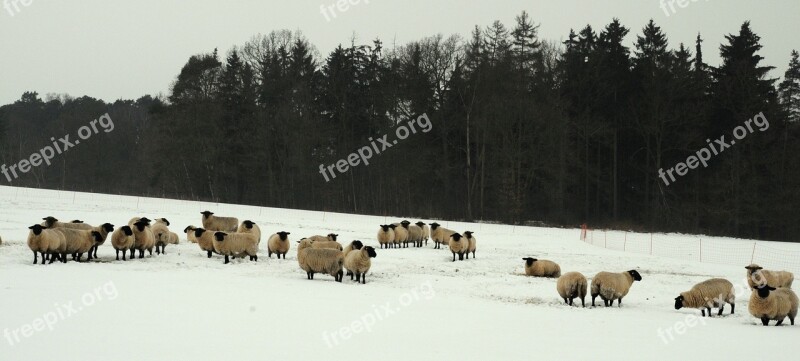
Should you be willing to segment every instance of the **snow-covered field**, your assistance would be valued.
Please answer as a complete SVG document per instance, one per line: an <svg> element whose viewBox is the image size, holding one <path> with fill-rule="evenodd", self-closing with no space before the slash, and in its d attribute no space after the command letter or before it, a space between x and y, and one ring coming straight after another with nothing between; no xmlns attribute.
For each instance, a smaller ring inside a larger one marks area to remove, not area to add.
<svg viewBox="0 0 800 361"><path fill-rule="evenodd" d="M219 257L209 258L182 235L180 246L168 246L166 255L116 263L110 242L100 248L98 262L45 265L31 265L33 258L25 242L27 227L50 215L66 220L78 218L93 224L109 222L120 226L136 215L169 218L178 234L187 224L199 225L203 209L256 221L266 235L282 230L291 232L291 240L316 234L338 233L344 244L356 238L376 247L377 225L401 219L367 216L6 187L0 187L0 234L3 240L0 252L0 360L219 360L401 359L422 360L508 360L512 359L575 360L753 360L797 358L800 326L761 327L747 311L749 293L740 292L735 314L711 319L694 318L700 311L673 308L673 298L701 280L723 276L742 289L745 265L719 265L608 250L579 241L579 230L506 226L438 221L450 229L474 231L478 241L477 259L452 263L449 251L433 249L432 241L424 248L379 250L364 286L348 280L337 284L331 276L318 275L311 282L297 265L294 247L285 260L267 259L264 240L258 263L238 259L225 266ZM621 308L585 308L564 306L555 291L555 280L524 277L522 257L534 256L559 262L563 272L578 271L590 277L599 271L639 270L644 281L635 283ZM781 245L799 251L798 245Z"/></svg>

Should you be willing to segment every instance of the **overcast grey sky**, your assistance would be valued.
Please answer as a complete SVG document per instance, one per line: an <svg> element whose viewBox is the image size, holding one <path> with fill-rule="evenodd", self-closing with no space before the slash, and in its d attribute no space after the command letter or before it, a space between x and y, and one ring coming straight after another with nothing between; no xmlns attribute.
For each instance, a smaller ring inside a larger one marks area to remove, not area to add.
<svg viewBox="0 0 800 361"><path fill-rule="evenodd" d="M674 48L682 41L692 47L697 31L703 34L705 60L715 66L718 62L718 49L726 34L737 32L743 21L750 20L754 30L762 39L764 63L777 67L772 76L783 76L792 49L800 49L800 0L749 1L743 0L685 0L687 5L684 9L674 0L674 12L660 8L661 0L522 0L472 1L438 0L364 0L343 12L337 10L335 19L328 10L328 21L319 8L334 5L336 0L144 0L130 1L108 0L55 1L39 0L0 0L0 30L0 104L14 102L25 90L36 90L43 96L48 93L67 93L73 96L87 95L107 100L134 99L146 94L168 93L170 84L191 55L219 48L222 55L234 45L241 45L255 34L285 28L302 31L325 57L338 43L348 43L353 33L364 43L379 36L388 47L395 41L399 44L438 33L467 35L475 25L486 26L498 19L511 28L516 15L525 9L539 25L542 39L563 40L571 28L579 29L589 23L598 31L617 16L631 31L626 44L632 48L635 37L650 18L663 28Z"/></svg>

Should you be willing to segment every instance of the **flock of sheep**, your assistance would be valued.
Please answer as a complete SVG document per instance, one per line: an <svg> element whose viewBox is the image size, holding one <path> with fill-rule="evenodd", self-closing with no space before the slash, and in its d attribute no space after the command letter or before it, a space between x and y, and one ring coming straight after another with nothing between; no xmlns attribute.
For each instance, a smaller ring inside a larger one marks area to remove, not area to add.
<svg viewBox="0 0 800 361"><path fill-rule="evenodd" d="M79 262L85 252L90 260L97 257L97 248L104 243L111 232L111 243L117 254L116 259L125 261L127 251L133 259L137 250L143 259L146 251L152 256L154 247L158 255L164 253L167 244L178 244L178 234L169 230L170 221L162 217L152 221L145 217L134 217L125 225L115 230L109 222L95 227L79 221L61 222L53 217L44 217L42 223L31 226L27 241L29 247L34 254L34 265L42 256L41 263L67 262L67 255ZM311 281L316 273L332 275L337 282L342 282L345 273L357 282L366 283L366 276L371 266L371 259L377 256L375 249L356 239L343 247L337 240L338 234L331 233L326 236L315 235L297 241L297 262ZM226 264L236 257L257 261L261 234L259 226L248 219L240 223L237 218L216 216L212 211L202 213L202 227L187 226L184 230L188 241L195 243L211 258L215 254L222 255ZM773 319L780 325L787 316L793 326L798 308L798 297L791 289L793 274L787 271L768 271L757 265L746 266L748 283L752 291L749 306L749 312L766 326ZM453 256L452 261L468 259L470 252L475 259L477 241L472 232L466 231L461 234L443 227L439 223L403 222L381 225L376 236L381 248L422 247L431 238L437 250L447 245ZM700 283L675 298L675 308L700 308L702 316L711 316L711 308L718 308L718 315L722 315L726 303L731 305L731 315L735 308L735 293L732 283L725 279L715 278ZM562 275L560 266L552 261L526 257L524 267L526 276L557 278L557 293L571 307L575 298L580 298L583 308L589 288L587 278L579 272L569 272ZM634 282L643 280L637 270L616 273L600 271L591 281L592 307L599 295L607 308L616 300L619 307ZM289 232L282 231L271 235L267 242L268 257L276 253L278 259L285 258L290 249Z"/></svg>

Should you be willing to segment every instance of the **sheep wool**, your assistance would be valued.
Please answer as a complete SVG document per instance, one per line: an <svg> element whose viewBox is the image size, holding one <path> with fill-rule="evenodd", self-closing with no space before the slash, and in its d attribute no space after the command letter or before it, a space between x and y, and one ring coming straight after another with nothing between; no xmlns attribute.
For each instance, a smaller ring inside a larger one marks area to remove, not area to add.
<svg viewBox="0 0 800 361"><path fill-rule="evenodd" d="M395 238L394 231L389 225L380 225L381 228L378 230L377 237L379 243L381 248L389 248L390 244L392 244Z"/></svg>
<svg viewBox="0 0 800 361"><path fill-rule="evenodd" d="M33 264L37 264L38 258L38 254L41 254L42 258L41 264L45 264L46 259L45 255L50 255L50 263L53 263L57 258L57 254L61 253L61 250L65 248L66 240L64 234L51 229L47 229L38 224L28 227L30 231L27 239L27 243L34 255L34 259Z"/></svg>
<svg viewBox="0 0 800 361"><path fill-rule="evenodd" d="M94 246L95 242L99 242L103 239L99 232L91 230L83 230L59 227L54 229L55 231L63 233L66 241L65 253L72 254L74 259L80 262L82 257L83 253L88 253L88 260L90 260L94 257L90 251Z"/></svg>
<svg viewBox="0 0 800 361"><path fill-rule="evenodd" d="M454 233L449 237L449 241L448 245L453 255L453 262L455 262L455 257L457 253L460 260L464 260L464 255L467 251L469 244L468 240L458 233Z"/></svg>
<svg viewBox="0 0 800 361"><path fill-rule="evenodd" d="M578 272L568 272L559 277L557 281L557 290L561 298L571 307L575 298L580 298L581 300L582 307L585 307L585 297L588 292L588 282L585 276Z"/></svg>
<svg viewBox="0 0 800 361"><path fill-rule="evenodd" d="M217 253L224 255L224 262L225 264L229 263L229 257L240 257L249 256L250 261L254 261L257 262L258 241L254 233L227 233L217 231L214 236L213 246Z"/></svg>
<svg viewBox="0 0 800 361"><path fill-rule="evenodd" d="M333 249L318 249L312 248L312 242L306 239L299 241L297 257L299 266L307 273L307 279L312 280L315 273L320 273L329 274L334 277L336 282L342 282L343 276L343 269L344 257L341 251Z"/></svg>
<svg viewBox="0 0 800 361"><path fill-rule="evenodd" d="M694 286L688 291L680 293L675 299L675 309L677 310L683 307L700 309L702 316L706 317L706 310L708 310L708 316L711 317L711 307L719 308L718 316L722 315L725 303L731 304L731 314L733 314L735 309L735 291L731 282L725 279L719 278L714 278L699 283Z"/></svg>
<svg viewBox="0 0 800 361"><path fill-rule="evenodd" d="M237 218L233 217L223 217L215 216L213 212L205 211L200 213L203 215L202 220L203 229L204 228L210 231L235 232L238 228L239 222Z"/></svg>
<svg viewBox="0 0 800 361"><path fill-rule="evenodd" d="M366 283L366 274L369 270L371 266L371 258L375 258L377 256L374 248L370 246L367 246L351 252L345 257L344 265L351 277L352 281L354 275L356 282Z"/></svg>
<svg viewBox="0 0 800 361"><path fill-rule="evenodd" d="M540 277L557 278L561 276L561 271L560 266L556 263L552 261L548 260L540 260L530 257L525 258L521 258L526 261L525 266L525 274L528 276Z"/></svg>
<svg viewBox="0 0 800 361"><path fill-rule="evenodd" d="M121 227L114 231L111 237L111 243L114 248L116 252L116 260L119 261L120 250L122 253L122 260L126 262L126 252L129 250L133 250L135 239L133 231L128 225Z"/></svg>
<svg viewBox="0 0 800 361"><path fill-rule="evenodd" d="M363 245L363 243L362 242L358 240L354 240L346 246L344 248L342 252L346 262L347 258L347 255L354 250L358 250L362 249ZM351 270L347 269L346 273L344 274L347 276L352 276L352 274Z"/></svg>
<svg viewBox="0 0 800 361"><path fill-rule="evenodd" d="M82 223L61 222L57 219L51 216L41 218L45 221L40 224L46 228L67 228L83 230L90 230L94 227L88 224Z"/></svg>
<svg viewBox="0 0 800 361"><path fill-rule="evenodd" d="M405 243L411 242L416 247L422 247L423 239L423 230L420 226L408 224L407 227L409 234L408 241Z"/></svg>
<svg viewBox="0 0 800 361"><path fill-rule="evenodd" d="M618 273L603 272L599 272L593 279L591 286L592 306L595 306L595 298L599 295L604 302L606 307L612 306L614 300L618 300L618 306L621 307L622 298L626 296L630 288L634 281L641 281L642 277L635 269L630 271Z"/></svg>
<svg viewBox="0 0 800 361"><path fill-rule="evenodd" d="M790 320L791 325L794 325L794 320L797 314L798 308L798 297L790 288L777 288L766 285L752 291L750 299L749 308L750 314L761 320L764 326L768 326L770 320L777 321L776 326L780 326L787 315Z"/></svg>
<svg viewBox="0 0 800 361"><path fill-rule="evenodd" d="M747 270L747 281L751 289L757 288L765 284L777 288L791 288L793 281L793 273L786 271L772 271L766 270L762 267L756 264L752 264L745 267Z"/></svg>
<svg viewBox="0 0 800 361"><path fill-rule="evenodd" d="M245 220L238 226L237 231L239 233L250 233L254 234L256 238L258 243L260 244L261 238L261 232L259 226L253 222L249 220Z"/></svg>
<svg viewBox="0 0 800 361"><path fill-rule="evenodd" d="M468 248L466 252L466 258L469 259L469 253L472 253L474 259L475 257L476 245L477 239L473 236L474 232L468 231L464 231L464 235L467 240L468 244Z"/></svg>
<svg viewBox="0 0 800 361"><path fill-rule="evenodd" d="M97 259L97 251L99 247L104 244L108 236L108 234L114 231L114 225L109 223L105 223L102 225L91 229L97 232L101 235L101 239L97 242L96 241L94 245L90 252L93 252L93 258Z"/></svg>
<svg viewBox="0 0 800 361"><path fill-rule="evenodd" d="M151 230L155 238L155 242L156 254L162 254L165 250L166 244L170 243L170 231L168 227L169 221L164 218L159 218L155 220L155 223L151 226Z"/></svg>
<svg viewBox="0 0 800 361"><path fill-rule="evenodd" d="M290 248L290 241L288 240L288 236L290 232L281 231L274 234L269 238L268 243L268 257L272 258L270 254L275 253L278 259L280 259L282 255L284 260L286 255Z"/></svg>

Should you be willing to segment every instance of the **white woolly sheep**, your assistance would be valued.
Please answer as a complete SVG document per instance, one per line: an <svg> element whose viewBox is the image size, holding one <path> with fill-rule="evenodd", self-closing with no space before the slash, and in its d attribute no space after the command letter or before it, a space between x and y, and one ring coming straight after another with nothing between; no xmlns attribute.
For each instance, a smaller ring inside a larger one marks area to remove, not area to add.
<svg viewBox="0 0 800 361"><path fill-rule="evenodd" d="M565 303L572 306L574 298L580 298L581 300L582 307L585 307L585 297L588 292L588 282L585 276L578 272L568 272L559 277L557 281L557 290L561 298L564 299Z"/></svg>
<svg viewBox="0 0 800 361"><path fill-rule="evenodd" d="M440 226L438 223L435 222L430 224L431 234L431 238L435 243L435 248L440 250L442 245L448 245L449 240L450 236L456 232L446 228Z"/></svg>
<svg viewBox="0 0 800 361"><path fill-rule="evenodd" d="M66 246L63 253L72 254L74 259L80 263L83 253L88 253L88 261L92 260L93 256L91 252L89 252L94 246L96 242L102 242L102 236L98 231L92 230L83 230L59 227L52 230L63 233L66 241Z"/></svg>
<svg viewBox="0 0 800 361"><path fill-rule="evenodd" d="M260 227L253 222L249 220L245 220L238 226L237 231L239 233L251 233L255 235L258 243L260 244L261 238L261 234Z"/></svg>
<svg viewBox="0 0 800 361"><path fill-rule="evenodd" d="M134 234L134 248L131 249L131 259L135 258L135 250L139 250L139 257L140 259L144 258L144 253L146 249L151 257L152 255L152 250L156 243L154 234L149 225L149 219L143 218L133 224L131 228Z"/></svg>
<svg viewBox="0 0 800 361"><path fill-rule="evenodd" d="M791 288L793 281L793 273L786 271L773 271L765 270L760 266L756 264L752 264L745 267L747 270L747 281L751 289L754 289L763 285L766 284L772 287L779 288Z"/></svg>
<svg viewBox="0 0 800 361"><path fill-rule="evenodd" d="M394 233L394 229L389 225L380 225L381 228L378 231L377 238L381 248L389 248L391 244L393 244L395 236Z"/></svg>
<svg viewBox="0 0 800 361"><path fill-rule="evenodd" d="M474 232L469 231L465 231L464 236L467 240L468 244L468 248L466 252L466 259L469 259L469 253L471 252L473 256L474 259L475 257L476 245L477 239L473 236Z"/></svg>
<svg viewBox="0 0 800 361"><path fill-rule="evenodd" d="M165 248L168 243L170 243L170 231L168 227L170 223L167 219L163 218L156 218L155 223L151 226L151 230L155 238L155 242L156 254L161 254L165 253Z"/></svg>
<svg viewBox="0 0 800 361"><path fill-rule="evenodd" d="M354 240L344 247L342 251L346 262L346 260L349 253L354 250L358 250L362 249L363 245L363 243L359 240ZM348 269L345 274L345 276L351 276L352 272Z"/></svg>
<svg viewBox="0 0 800 361"><path fill-rule="evenodd" d="M612 306L614 300L618 300L618 306L621 307L621 301L628 293L633 282L642 280L641 276L636 269L619 273L599 272L593 279L591 286L592 306L595 306L595 298L599 295L604 302L606 307Z"/></svg>
<svg viewBox="0 0 800 361"><path fill-rule="evenodd" d="M246 255L249 256L250 261L254 261L257 262L258 241L254 233L227 233L218 231L214 235L213 245L216 252L224 256L224 262L225 264L229 263L229 256L242 258Z"/></svg>
<svg viewBox="0 0 800 361"><path fill-rule="evenodd" d="M282 231L274 234L269 238L268 243L268 257L272 258L270 254L275 253L278 259L280 259L282 255L284 260L286 255L290 248L290 242L287 236L291 233L289 232Z"/></svg>
<svg viewBox="0 0 800 361"><path fill-rule="evenodd" d="M708 310L708 317L712 317L711 308L714 307L719 308L718 316L722 315L725 303L731 304L731 314L734 314L735 308L735 291L731 282L725 279L719 278L714 278L699 283L694 286L688 291L680 293L675 299L675 309L678 310L684 307L700 309L702 317L706 317L706 310Z"/></svg>
<svg viewBox="0 0 800 361"><path fill-rule="evenodd" d="M208 231L203 228L195 228L195 236L197 240L197 243L201 250L207 252L207 257L211 259L212 254L216 252L214 248L213 242L214 238L214 231Z"/></svg>
<svg viewBox="0 0 800 361"><path fill-rule="evenodd" d="M521 258L526 261L525 266L525 275L530 276L539 277L556 278L560 277L561 273L560 266L556 263L552 261L548 260L541 260L530 257L525 258Z"/></svg>
<svg viewBox="0 0 800 361"><path fill-rule="evenodd" d="M768 326L770 320L777 321L776 326L780 326L785 318L789 317L791 325L794 325L794 320L797 314L798 308L798 297L790 288L777 288L766 285L752 291L750 299L749 308L750 314L761 320L763 326Z"/></svg>
<svg viewBox="0 0 800 361"><path fill-rule="evenodd" d="M129 250L133 251L135 240L134 233L130 226L125 225L125 226L119 228L112 233L111 239L111 243L114 248L116 252L116 260L119 261L120 250L122 253L122 260L126 262L126 252Z"/></svg>
<svg viewBox="0 0 800 361"><path fill-rule="evenodd" d="M318 249L312 248L312 242L306 239L299 241L297 258L299 266L307 273L307 279L312 280L315 273L320 273L329 274L334 277L336 282L342 282L344 257L341 251L333 249Z"/></svg>
<svg viewBox="0 0 800 361"><path fill-rule="evenodd" d="M234 232L238 229L239 222L237 218L233 217L223 217L215 216L213 212L205 211L200 213L203 215L202 220L202 224L204 229L211 231Z"/></svg>
<svg viewBox="0 0 800 361"><path fill-rule="evenodd" d="M196 243L198 242L196 237L195 234L196 227L190 225L185 228L183 232L186 234L187 241L191 243Z"/></svg>
<svg viewBox="0 0 800 361"><path fill-rule="evenodd" d="M344 265L352 279L354 275L356 282L366 283L366 274L369 270L371 266L371 262L370 258L376 258L376 253L374 248L369 245L358 250L354 250L347 255L344 260Z"/></svg>
<svg viewBox="0 0 800 361"><path fill-rule="evenodd" d="M61 250L65 248L66 240L64 234L51 229L45 229L41 224L36 224L27 228L30 228L29 234L27 239L27 243L34 255L34 260L33 264L37 264L39 252L41 254L42 258L41 264L45 264L47 254L48 255L52 264L58 257Z"/></svg>
<svg viewBox="0 0 800 361"><path fill-rule="evenodd" d="M415 224L422 229L423 233L422 237L424 242L424 245L427 246L427 243L430 238L431 233L430 228L427 224L421 221L419 221L415 223Z"/></svg>
<svg viewBox="0 0 800 361"><path fill-rule="evenodd" d="M469 247L468 240L458 233L453 233L449 238L449 248L453 255L453 261L454 263L456 254L458 254L460 260L464 260L464 255L467 251Z"/></svg>

